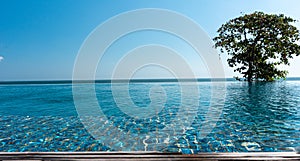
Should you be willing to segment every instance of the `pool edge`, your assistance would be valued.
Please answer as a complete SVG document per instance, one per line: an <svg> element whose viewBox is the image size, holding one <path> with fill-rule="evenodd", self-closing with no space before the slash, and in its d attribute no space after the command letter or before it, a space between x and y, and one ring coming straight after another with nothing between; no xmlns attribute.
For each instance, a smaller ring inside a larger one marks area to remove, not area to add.
<svg viewBox="0 0 300 161"><path fill-rule="evenodd" d="M189 155L189 154L172 153L154 152L156 151L151 152L137 151L135 152L0 152L0 160L300 160L300 153L294 152L258 152L236 153L201 153Z"/></svg>

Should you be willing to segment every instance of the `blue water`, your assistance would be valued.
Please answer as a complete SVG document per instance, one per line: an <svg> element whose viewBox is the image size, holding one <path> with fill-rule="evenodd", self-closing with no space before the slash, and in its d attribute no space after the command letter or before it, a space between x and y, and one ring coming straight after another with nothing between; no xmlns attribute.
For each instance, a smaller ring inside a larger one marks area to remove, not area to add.
<svg viewBox="0 0 300 161"><path fill-rule="evenodd" d="M206 117L209 108L212 103L211 92L212 82L198 82L197 87L200 91L198 100L189 100L199 102L199 107L190 111L195 116L186 129L176 129L182 126L171 123L180 120L184 121L187 116L179 116L179 112L182 99L181 86L178 82L136 82L129 85L129 94L134 104L142 108L148 106L151 102L148 91L154 86L159 86L163 88L166 96L165 102L161 102L162 108L156 115L148 118L134 118L121 111L114 99L110 83L96 83L95 88L97 100L105 117L91 116L90 121L99 134L95 136L89 132L76 111L72 93L72 84L68 83L56 84L41 84L10 84L0 85L0 151L112 151L116 150L133 151L137 150L190 153L207 152L256 152L263 151L267 152L294 151L300 148L300 81L287 81L268 83L256 83L250 84L243 82L226 82L226 97L224 106L213 130L203 138L200 134L202 126L213 121ZM174 128L174 132L165 133L162 129L167 126ZM161 92L150 96L160 101ZM120 92L126 84L118 83ZM83 97L82 101L88 105L89 100ZM119 134L111 129L118 129ZM88 86L88 84L83 84L79 86ZM82 96L86 95L83 89ZM213 85L218 87L218 82Z"/></svg>

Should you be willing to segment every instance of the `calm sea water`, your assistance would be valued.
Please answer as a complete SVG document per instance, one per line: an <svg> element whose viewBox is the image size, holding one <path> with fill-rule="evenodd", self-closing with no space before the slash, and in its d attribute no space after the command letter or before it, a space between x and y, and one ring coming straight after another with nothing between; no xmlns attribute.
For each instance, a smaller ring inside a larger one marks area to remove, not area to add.
<svg viewBox="0 0 300 161"><path fill-rule="evenodd" d="M128 92L135 106L143 108L148 106L152 101L159 100L156 105L162 105L156 115L145 118L136 118L126 114L115 101L110 83L96 83L95 90L98 104L105 117L95 115L85 120L80 120L74 102L72 92L72 84L18 84L0 85L0 151L111 151L118 150L131 151L138 150L191 153L204 152L241 152L264 151L268 152L289 151L294 151L300 148L300 81L284 81L280 82L248 84L244 82L226 82L226 100L223 108L212 131L204 137L201 134L201 128L206 124L213 121L206 117L209 108L212 103L211 92L212 82L198 82L197 87L200 92L197 100L190 100L186 102L199 101L199 107L191 109L190 113L194 116L186 128L178 125L180 121L184 122L188 116L179 115L181 102L188 98L183 98L181 90L182 86L177 82L148 82L130 83ZM163 90L149 95L149 91L154 86L160 86ZM88 121L96 132L96 136L90 132L83 121ZM82 102L89 110L89 98L82 97ZM119 83L117 87L117 93L121 93L125 84ZM123 103L123 107L130 109L130 104ZM166 96L165 100L160 98L162 93ZM168 131L163 131L164 127L169 127ZM84 96L86 91L78 94ZM81 84L82 88L88 84ZM218 82L213 85L218 87ZM144 112L147 113L147 107Z"/></svg>

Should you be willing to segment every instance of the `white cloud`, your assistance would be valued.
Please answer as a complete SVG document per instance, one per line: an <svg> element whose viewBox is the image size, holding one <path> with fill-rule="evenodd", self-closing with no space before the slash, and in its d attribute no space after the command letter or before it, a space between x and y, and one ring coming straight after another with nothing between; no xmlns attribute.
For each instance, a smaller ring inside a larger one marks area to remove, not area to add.
<svg viewBox="0 0 300 161"><path fill-rule="evenodd" d="M0 62L5 58L1 56L0 56Z"/></svg>

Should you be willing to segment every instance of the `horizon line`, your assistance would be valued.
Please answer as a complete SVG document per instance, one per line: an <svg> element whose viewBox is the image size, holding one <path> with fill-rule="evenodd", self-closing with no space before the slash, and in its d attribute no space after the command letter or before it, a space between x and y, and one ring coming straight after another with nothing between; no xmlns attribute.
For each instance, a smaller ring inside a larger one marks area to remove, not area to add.
<svg viewBox="0 0 300 161"><path fill-rule="evenodd" d="M132 79L105 79L85 80L74 80L70 79L52 80L20 80L4 81L0 81L0 85L11 84L63 84L82 83L124 83L128 82L133 83L142 83L153 82L151 83L160 82L224 82L222 81L230 82L234 81L239 82L239 81L234 78L178 78L180 79L174 78L136 78ZM300 77L288 77L284 80L291 81L296 80L300 80ZM245 81L240 81L240 82L244 82ZM283 80L285 79L281 79L279 80Z"/></svg>

